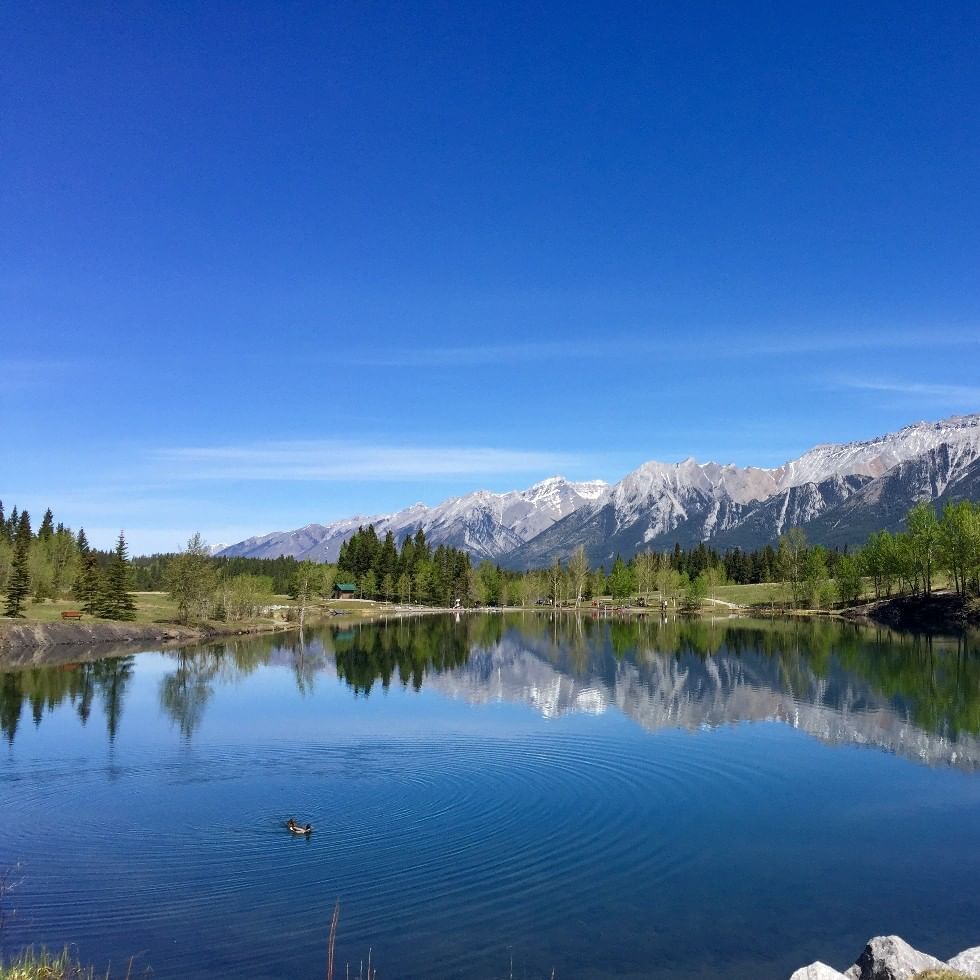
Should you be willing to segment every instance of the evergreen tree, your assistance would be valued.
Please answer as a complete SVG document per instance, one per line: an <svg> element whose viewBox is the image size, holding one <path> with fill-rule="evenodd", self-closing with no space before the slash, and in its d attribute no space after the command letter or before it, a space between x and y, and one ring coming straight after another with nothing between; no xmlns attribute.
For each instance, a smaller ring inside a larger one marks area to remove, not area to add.
<svg viewBox="0 0 980 980"><path fill-rule="evenodd" d="M91 615L102 615L102 603L105 587L95 552L87 548L81 557L81 568L73 590L74 595L79 601L82 611Z"/></svg>
<svg viewBox="0 0 980 980"><path fill-rule="evenodd" d="M10 578L7 584L7 604L4 612L4 616L20 616L25 601L31 590L31 578L28 569L28 553L30 549L31 538L18 534L14 547L14 557L10 570Z"/></svg>
<svg viewBox="0 0 980 980"><path fill-rule="evenodd" d="M411 578L414 572L415 564L415 553L414 542L411 536L406 534L401 546L399 554L398 568L400 573Z"/></svg>
<svg viewBox="0 0 980 980"><path fill-rule="evenodd" d="M111 557L101 605L101 610L105 618L120 620L131 620L135 618L135 601L130 591L131 570L128 555L128 550L123 531L121 531L114 551Z"/></svg>
<svg viewBox="0 0 980 980"><path fill-rule="evenodd" d="M30 522L28 512L24 511L19 521L14 546L14 552L9 580L7 586L7 600L4 614L9 617L19 617L24 603L30 593L29 552L31 543Z"/></svg>
<svg viewBox="0 0 980 980"><path fill-rule="evenodd" d="M38 532L38 539L44 541L48 541L53 536L54 530L53 513L49 507L43 517L41 525Z"/></svg>
<svg viewBox="0 0 980 980"><path fill-rule="evenodd" d="M398 555L393 532L389 529L386 533L374 567L378 580L383 582L386 577L390 575L393 579L398 566Z"/></svg>

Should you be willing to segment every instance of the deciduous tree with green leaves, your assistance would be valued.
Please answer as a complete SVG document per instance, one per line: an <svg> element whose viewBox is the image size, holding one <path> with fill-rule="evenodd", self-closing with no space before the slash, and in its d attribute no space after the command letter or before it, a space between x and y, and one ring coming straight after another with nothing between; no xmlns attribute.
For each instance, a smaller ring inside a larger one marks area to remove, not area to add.
<svg viewBox="0 0 980 980"><path fill-rule="evenodd" d="M933 505L921 502L912 507L906 518L907 538L911 556L914 577L921 582L922 589L928 596L932 591L932 578L940 536L939 525Z"/></svg>
<svg viewBox="0 0 980 980"><path fill-rule="evenodd" d="M210 551L201 534L197 531L188 541L186 547L172 559L167 569L166 582L168 593L176 604L178 621L185 624L192 619L204 619L208 617L218 583L218 575L211 558Z"/></svg>
<svg viewBox="0 0 980 980"><path fill-rule="evenodd" d="M788 589L793 607L799 606L805 594L805 581L807 546L806 536L801 528L793 527L780 537L777 558L780 577Z"/></svg>

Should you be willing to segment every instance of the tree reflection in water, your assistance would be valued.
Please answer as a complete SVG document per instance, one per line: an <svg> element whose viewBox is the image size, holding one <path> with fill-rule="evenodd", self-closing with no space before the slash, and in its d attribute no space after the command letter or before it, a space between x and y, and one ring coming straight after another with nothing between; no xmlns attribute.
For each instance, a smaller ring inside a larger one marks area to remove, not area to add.
<svg viewBox="0 0 980 980"><path fill-rule="evenodd" d="M419 691L426 679L467 668L468 683L481 683L479 674L505 649L516 650L551 670L553 676L615 691L627 669L646 699L659 697L669 664L687 664L683 671L708 678L744 676L742 681L836 710L862 710L863 700L889 704L891 710L929 734L952 739L980 734L980 639L976 633L955 637L918 636L827 620L776 621L621 619L561 614L522 613L499 615L430 616L388 623L241 638L168 653L175 667L159 681L159 704L186 740L198 730L219 685L235 685L266 663L292 669L300 696L312 696L317 676L333 659L338 677L358 696L368 696L378 684L386 691L394 683ZM27 710L37 726L58 706L69 703L84 726L97 702L101 706L110 743L117 738L136 663L133 655L90 662L38 667L0 673L0 731L12 746Z"/></svg>
<svg viewBox="0 0 980 980"><path fill-rule="evenodd" d="M53 666L29 668L25 670L0 674L0 729L10 745L14 742L24 705L29 705L36 728L40 725L44 716L66 701L74 707L82 725L88 722L94 700L98 696L102 706L110 742L114 741L118 731L126 694L133 675L135 657L128 656L87 663L72 663Z"/></svg>

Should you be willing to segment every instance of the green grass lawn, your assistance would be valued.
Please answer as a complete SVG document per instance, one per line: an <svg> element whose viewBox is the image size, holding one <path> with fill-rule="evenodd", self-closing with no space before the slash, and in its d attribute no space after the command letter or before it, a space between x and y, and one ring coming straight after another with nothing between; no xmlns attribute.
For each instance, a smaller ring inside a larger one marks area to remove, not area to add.
<svg viewBox="0 0 980 980"><path fill-rule="evenodd" d="M733 584L716 586L709 591L710 597L741 605L752 606L768 606L771 602L778 605L784 601L786 595L786 591L781 583L759 583L755 584Z"/></svg>
<svg viewBox="0 0 980 980"><path fill-rule="evenodd" d="M177 610L176 605L165 592L137 592L133 594L136 605L136 612L134 622L141 624L165 623L170 624L177 622ZM21 617L15 620L0 618L0 622L61 622L61 612L68 610L79 610L79 602L74 599L55 599L37 603L29 600L24 606ZM274 618L264 618L237 622L233 625L245 626L272 623ZM293 605L288 596L272 596L273 605L280 606ZM85 613L80 622L112 622ZM281 621L285 610L279 609L275 621Z"/></svg>
<svg viewBox="0 0 980 980"><path fill-rule="evenodd" d="M174 622L176 618L176 606L165 592L139 592L133 594L136 602L136 623ZM78 601L73 599L44 600L39 603L28 601L23 609L20 621L35 622L50 622L61 621L61 611L80 609ZM103 622L96 617L84 615L82 622Z"/></svg>
<svg viewBox="0 0 980 980"><path fill-rule="evenodd" d="M142 624L173 623L177 622L177 610L175 604L165 592L133 592L136 605L136 614L134 622ZM385 609L388 604L367 600L352 600L343 599L315 601L307 608L307 622L335 610L346 616L372 616ZM0 622L61 622L61 612L68 610L79 610L79 602L74 599L57 599L38 602L28 601L23 608L22 617L16 620L0 618ZM272 604L279 607L296 605L287 595L272 596ZM266 618L257 620L241 621L241 626L271 623L273 619ZM85 614L81 622L110 622ZM275 621L282 621L285 609L276 610ZM5 597L0 595L0 611Z"/></svg>

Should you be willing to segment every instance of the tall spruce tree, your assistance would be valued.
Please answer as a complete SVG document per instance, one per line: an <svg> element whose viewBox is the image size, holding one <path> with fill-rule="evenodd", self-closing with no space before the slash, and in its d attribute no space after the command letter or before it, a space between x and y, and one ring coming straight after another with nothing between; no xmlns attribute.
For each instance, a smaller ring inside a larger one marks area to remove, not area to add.
<svg viewBox="0 0 980 980"><path fill-rule="evenodd" d="M73 594L80 604L82 611L91 615L98 615L101 611L101 599L104 589L100 580L101 576L95 552L89 546L83 527L78 534L76 542L80 558L80 570L73 589Z"/></svg>
<svg viewBox="0 0 980 980"><path fill-rule="evenodd" d="M128 555L128 550L123 531L121 531L114 551L111 557L108 572L105 579L105 586L101 608L102 615L106 618L118 620L131 620L135 618L136 607L134 598L130 591L131 571Z"/></svg>
<svg viewBox="0 0 980 980"><path fill-rule="evenodd" d="M53 513L49 507L43 517L38 533L39 540L46 541L50 539L53 535L54 531Z"/></svg>
<svg viewBox="0 0 980 980"><path fill-rule="evenodd" d="M14 551L7 588L7 599L4 614L9 617L21 617L23 605L30 592L29 554L32 537L30 527L29 513L25 510L20 516L14 543Z"/></svg>

